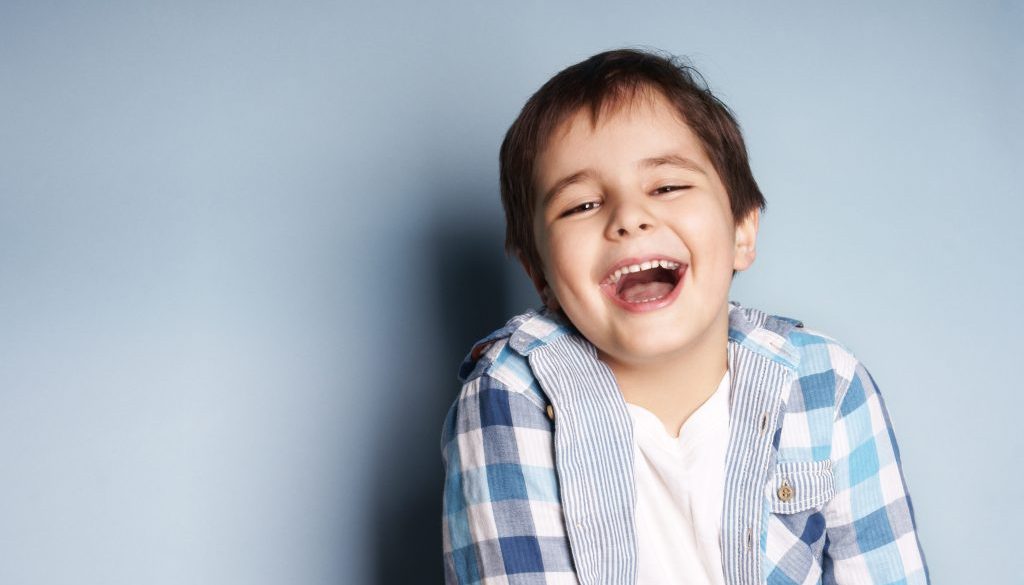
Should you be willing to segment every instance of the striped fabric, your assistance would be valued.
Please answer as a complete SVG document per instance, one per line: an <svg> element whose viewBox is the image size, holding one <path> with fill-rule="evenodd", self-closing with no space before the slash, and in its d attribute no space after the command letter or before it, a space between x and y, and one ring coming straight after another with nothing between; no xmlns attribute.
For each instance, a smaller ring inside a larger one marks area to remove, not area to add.
<svg viewBox="0 0 1024 585"><path fill-rule="evenodd" d="M460 370L462 389L446 418L441 443L446 472L443 506L444 565L447 583L634 585L637 572L631 418L611 372L597 357L596 349L560 315L531 309L476 344ZM730 426L722 536L723 570L728 584L879 583L928 583L928 577L889 419L873 379L851 353L835 340L803 327L801 322L730 303L728 366L731 373Z"/></svg>
<svg viewBox="0 0 1024 585"><path fill-rule="evenodd" d="M552 382L543 386L552 390L548 394L554 412L558 413L554 441L555 452L563 458L560 466L568 472L562 476L563 510L572 548L580 552L574 558L578 579L584 583L634 583L636 571L636 537L633 515L635 492L633 465L632 423L611 370L598 359L595 348L579 335L565 335L529 353L529 363L540 380ZM619 416L602 418L594 414L601 412L616 412ZM609 551L606 543L622 543Z"/></svg>

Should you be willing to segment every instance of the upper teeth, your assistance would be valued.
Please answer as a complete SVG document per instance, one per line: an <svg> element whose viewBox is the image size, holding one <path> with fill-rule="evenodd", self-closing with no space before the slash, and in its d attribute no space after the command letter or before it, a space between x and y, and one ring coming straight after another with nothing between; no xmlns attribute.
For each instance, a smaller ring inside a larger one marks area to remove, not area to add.
<svg viewBox="0 0 1024 585"><path fill-rule="evenodd" d="M614 272L606 281L610 284L614 284L618 282L622 275L660 267L665 269L674 270L679 268L680 264L672 261L664 260L655 260L621 267Z"/></svg>

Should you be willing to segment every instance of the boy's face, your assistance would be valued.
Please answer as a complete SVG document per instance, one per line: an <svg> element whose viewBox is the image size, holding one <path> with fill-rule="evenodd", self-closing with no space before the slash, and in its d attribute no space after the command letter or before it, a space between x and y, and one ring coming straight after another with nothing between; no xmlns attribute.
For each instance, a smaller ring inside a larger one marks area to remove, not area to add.
<svg viewBox="0 0 1024 585"><path fill-rule="evenodd" d="M727 327L729 291L733 270L745 270L754 261L758 214L756 210L737 227L732 216L727 192L696 136L662 95L641 96L602 116L592 128L588 111L580 111L556 131L537 159L535 180L539 198L534 219L535 239L544 274L529 273L540 290L547 286L548 306L558 307L591 343L612 363L642 365L679 357L709 338L717 327ZM621 273L621 267L640 264L641 271ZM643 263L658 260L653 268Z"/></svg>

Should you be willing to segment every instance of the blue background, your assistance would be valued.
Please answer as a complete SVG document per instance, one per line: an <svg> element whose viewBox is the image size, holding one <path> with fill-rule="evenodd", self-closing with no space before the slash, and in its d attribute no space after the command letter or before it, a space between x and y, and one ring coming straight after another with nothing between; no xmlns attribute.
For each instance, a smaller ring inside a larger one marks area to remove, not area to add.
<svg viewBox="0 0 1024 585"><path fill-rule="evenodd" d="M768 200L755 267L737 276L732 299L803 321L844 341L867 364L888 400L933 577L947 583L1022 582L1018 552L1021 486L1021 265L1022 78L1024 13L1020 2L777 2L723 6L700 2L382 2L5 2L0 7L0 583L299 584L440 582L440 425L456 389L456 369L470 342L537 301L525 275L502 255L503 220L497 192L497 148L526 98L556 71L595 52L621 46L651 46L690 56L744 126L754 170Z"/></svg>

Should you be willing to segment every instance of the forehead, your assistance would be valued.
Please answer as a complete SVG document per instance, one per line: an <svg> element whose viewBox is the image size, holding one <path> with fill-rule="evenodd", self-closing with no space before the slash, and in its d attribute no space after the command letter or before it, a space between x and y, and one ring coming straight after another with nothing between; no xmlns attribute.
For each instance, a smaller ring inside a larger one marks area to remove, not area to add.
<svg viewBox="0 0 1024 585"><path fill-rule="evenodd" d="M534 184L541 197L545 190L565 176L584 171L598 171L620 165L633 165L653 158L673 156L694 160L709 173L714 173L701 142L677 108L657 90L636 91L617 100L608 100L594 108L584 105L568 115L555 126L535 159L533 177Z"/></svg>

